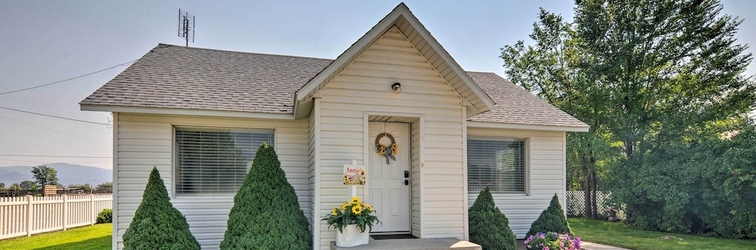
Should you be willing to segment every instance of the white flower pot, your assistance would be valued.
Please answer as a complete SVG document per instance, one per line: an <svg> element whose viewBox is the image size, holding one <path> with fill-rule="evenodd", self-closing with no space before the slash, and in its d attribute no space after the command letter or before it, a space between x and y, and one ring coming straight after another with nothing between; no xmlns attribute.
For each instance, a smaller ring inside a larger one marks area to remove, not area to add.
<svg viewBox="0 0 756 250"><path fill-rule="evenodd" d="M368 244L369 240L369 231L368 227L364 232L360 232L360 228L357 225L351 224L343 228L343 232L337 231L336 246L341 247L352 247L357 246L364 245Z"/></svg>

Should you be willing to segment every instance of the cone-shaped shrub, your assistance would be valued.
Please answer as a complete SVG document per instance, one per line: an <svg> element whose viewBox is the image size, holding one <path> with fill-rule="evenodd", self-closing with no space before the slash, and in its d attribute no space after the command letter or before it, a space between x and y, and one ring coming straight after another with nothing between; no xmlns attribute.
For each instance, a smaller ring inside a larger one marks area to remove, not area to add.
<svg viewBox="0 0 756 250"><path fill-rule="evenodd" d="M264 142L258 149L251 168L234 200L234 205L230 211L224 238L220 246L221 249L312 249L312 237L307 220L300 208L295 191L288 181L273 148Z"/></svg>
<svg viewBox="0 0 756 250"><path fill-rule="evenodd" d="M516 250L516 240L512 230L508 225L508 219L496 206L488 187L480 192L475 202L468 211L469 215L469 238L471 242L481 245L483 249L512 250Z"/></svg>
<svg viewBox="0 0 756 250"><path fill-rule="evenodd" d="M565 217L564 212L559 202L557 195L555 194L552 199L548 208L542 212L538 218L532 224L526 236L534 235L538 232L548 233L546 232L566 233L572 236L572 232Z"/></svg>
<svg viewBox="0 0 756 250"><path fill-rule="evenodd" d="M188 224L185 218L171 203L165 186L157 169L153 168L144 192L142 201L136 211L133 219L123 236L124 250L139 249L200 249L200 245L194 236L190 233Z"/></svg>

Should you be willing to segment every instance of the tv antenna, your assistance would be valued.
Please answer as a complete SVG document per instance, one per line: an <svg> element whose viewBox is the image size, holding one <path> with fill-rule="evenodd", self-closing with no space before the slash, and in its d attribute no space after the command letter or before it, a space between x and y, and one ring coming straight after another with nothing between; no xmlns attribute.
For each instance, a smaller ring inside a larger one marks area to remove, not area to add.
<svg viewBox="0 0 756 250"><path fill-rule="evenodd" d="M190 40L194 44L194 35L195 19L194 15L189 14L188 11L179 9L178 22L178 36L185 38L187 48Z"/></svg>

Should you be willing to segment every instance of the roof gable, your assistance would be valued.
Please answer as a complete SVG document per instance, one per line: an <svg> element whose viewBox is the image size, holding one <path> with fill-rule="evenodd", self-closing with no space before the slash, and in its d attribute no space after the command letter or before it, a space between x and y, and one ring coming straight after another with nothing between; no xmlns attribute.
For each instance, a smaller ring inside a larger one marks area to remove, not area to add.
<svg viewBox="0 0 756 250"><path fill-rule="evenodd" d="M492 100L466 73L411 12L404 3L400 3L398 6L319 73L311 79L295 93L294 106L294 116L299 118L308 116L311 109L311 99L319 89L323 88L351 63L387 32L395 26L421 54L452 87L468 105L467 115L471 116L491 110L495 104Z"/></svg>

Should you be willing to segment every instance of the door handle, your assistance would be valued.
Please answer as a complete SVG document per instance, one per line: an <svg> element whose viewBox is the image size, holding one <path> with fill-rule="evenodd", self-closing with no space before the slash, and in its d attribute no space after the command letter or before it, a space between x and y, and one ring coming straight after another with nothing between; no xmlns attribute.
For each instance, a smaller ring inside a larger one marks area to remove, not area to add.
<svg viewBox="0 0 756 250"><path fill-rule="evenodd" d="M409 172L410 171L406 170L404 172L404 178L409 178L410 177Z"/></svg>
<svg viewBox="0 0 756 250"><path fill-rule="evenodd" d="M404 182L405 185L409 185L409 180L405 179Z"/></svg>

